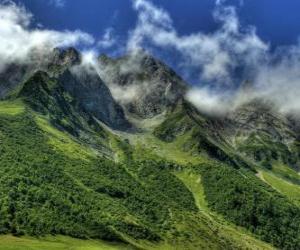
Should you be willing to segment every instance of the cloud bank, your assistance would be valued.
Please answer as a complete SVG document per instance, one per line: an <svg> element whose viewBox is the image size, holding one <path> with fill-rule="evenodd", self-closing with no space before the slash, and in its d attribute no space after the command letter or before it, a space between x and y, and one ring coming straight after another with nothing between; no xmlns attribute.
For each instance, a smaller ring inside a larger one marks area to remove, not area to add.
<svg viewBox="0 0 300 250"><path fill-rule="evenodd" d="M61 32L59 31L35 28L31 28L33 15L23 7L9 1L2 2L0 4L0 49L0 55L1 59L0 64L0 73L4 70L7 65L14 63L26 63L33 53L46 53L57 47L76 46L74 45L83 44L90 45L95 42L92 36L84 32L78 30L74 31L65 31Z"/></svg>
<svg viewBox="0 0 300 250"><path fill-rule="evenodd" d="M235 7L226 5L226 0L217 0L213 16L219 27L216 31L209 33L198 32L187 35L180 35L174 26L172 19L167 11L155 5L150 0L133 0L133 7L136 11L138 16L137 26L131 31L127 44L128 51L140 48L147 48L156 47L160 49L174 50L181 55L183 62L183 71L188 72L192 70L199 72L198 77L198 84L188 92L186 98L200 110L212 114L223 115L236 109L242 105L257 99L272 103L280 111L284 113L300 113L300 44L277 49L274 53L270 49L270 44L264 41L257 35L255 27L251 26L243 27L240 22ZM247 84L247 89L241 82L251 80ZM238 72L242 72L242 76L237 77Z"/></svg>
<svg viewBox="0 0 300 250"><path fill-rule="evenodd" d="M149 0L132 0L133 7L137 14L137 23L134 29L130 31L126 46L126 51L131 52L142 48L147 49L158 48L163 51L175 52L181 56L180 65L182 72L197 72L198 84L188 92L186 98L200 110L212 114L223 115L238 108L245 103L258 99L273 103L276 108L283 113L300 113L300 43L271 51L269 43L264 41L257 35L256 28L252 26L242 27L235 7L226 5L226 1L222 0L216 1L215 9L212 14L219 28L211 33L198 32L186 35L182 35L176 30L171 17L167 11L155 5ZM47 53L56 47L75 46L81 44L91 48L83 53L84 64L94 67L104 80L106 71L98 65L97 55L99 49L112 48L118 44L112 28L106 29L100 41L96 41L92 36L80 30L72 31L58 31L33 27L33 15L23 7L9 1L0 1L0 58L0 73L9 65L16 63L27 63L33 55ZM111 91L125 103L130 102L147 89L142 82L138 88L134 85L125 89L117 89L117 84ZM133 62L121 67L123 72L135 71L139 66L133 55ZM241 82L248 80L247 89ZM60 7L64 1L56 1ZM237 78L237 72L242 75Z"/></svg>
<svg viewBox="0 0 300 250"><path fill-rule="evenodd" d="M173 49L180 53L184 62L183 66L188 69L193 68L197 69L199 73L199 80L210 81L215 81L223 83L229 83L231 79L231 75L237 66L241 64L249 66L255 65L260 58L268 49L268 45L261 40L257 35L254 27L241 28L236 12L235 8L230 6L223 6L220 2L216 4L216 8L213 14L215 21L220 24L220 28L215 32L208 34L200 32L187 35L180 35L176 30L169 14L164 10L153 5L150 1L142 0L135 0L132 5L138 14L138 20L137 25L131 33L127 46L128 50L133 50L140 47L144 47L150 44L162 48Z"/></svg>
<svg viewBox="0 0 300 250"><path fill-rule="evenodd" d="M98 41L97 45L101 48L110 48L116 44L116 39L113 34L113 29L111 28L107 28L105 31L103 36L101 40L99 41Z"/></svg>

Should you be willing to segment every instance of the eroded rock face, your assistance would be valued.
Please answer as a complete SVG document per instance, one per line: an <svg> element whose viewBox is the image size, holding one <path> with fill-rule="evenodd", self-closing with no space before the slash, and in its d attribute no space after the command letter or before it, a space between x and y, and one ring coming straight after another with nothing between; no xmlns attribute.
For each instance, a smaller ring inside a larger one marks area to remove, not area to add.
<svg viewBox="0 0 300 250"><path fill-rule="evenodd" d="M113 98L108 87L104 83L96 71L92 66L81 64L82 56L75 48L69 48L64 50L54 49L52 53L43 55L37 54L32 56L32 60L28 60L28 64L24 65L17 65L19 64L10 65L0 76L0 98L5 98L12 93L20 90L23 83L30 79L36 72L41 71L45 72L59 84L78 102L82 109L102 122L111 128L123 130L132 127L126 119L122 108Z"/></svg>
<svg viewBox="0 0 300 250"><path fill-rule="evenodd" d="M108 58L107 56L101 56L99 60L101 69L103 76L102 78L110 89L115 99L126 109L127 113L143 118L150 118L160 114L184 97L187 85L173 70L158 60L143 52L137 52L121 58L115 59Z"/></svg>
<svg viewBox="0 0 300 250"><path fill-rule="evenodd" d="M120 105L116 103L111 94L108 88L101 79L96 72L91 69L87 69L81 66L76 66L69 70L67 70L59 76L58 81L68 93L75 98L82 108L89 113L110 127L114 129L119 129L121 130L128 129L132 126L127 121L124 115L124 113Z"/></svg>
<svg viewBox="0 0 300 250"><path fill-rule="evenodd" d="M10 92L20 84L26 77L30 70L28 65L24 65L10 64L5 70L5 71L0 74L0 99L3 99L10 94Z"/></svg>
<svg viewBox="0 0 300 250"><path fill-rule="evenodd" d="M69 48L65 50L55 49L50 53L48 51L40 50L32 51L28 56L27 60L20 62L16 62L6 66L6 67L0 74L0 98L3 99L12 93L18 86L23 84L27 80L36 72L40 70L50 73L54 73L62 70L73 65L80 63L81 57L79 53L73 48Z"/></svg>
<svg viewBox="0 0 300 250"><path fill-rule="evenodd" d="M258 162L263 162L270 163L273 161L281 161L289 165L293 166L298 162L297 133L295 127L287 117L274 109L271 104L258 100L253 101L253 102L243 105L228 116L228 120L225 124L225 128L227 139L235 150L245 155Z"/></svg>

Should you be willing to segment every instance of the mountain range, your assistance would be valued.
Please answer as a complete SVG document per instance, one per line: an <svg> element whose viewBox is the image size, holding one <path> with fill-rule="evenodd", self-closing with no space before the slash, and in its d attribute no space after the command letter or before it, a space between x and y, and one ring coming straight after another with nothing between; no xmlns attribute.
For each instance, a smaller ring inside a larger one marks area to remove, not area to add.
<svg viewBox="0 0 300 250"><path fill-rule="evenodd" d="M28 63L8 65L0 75L0 231L2 235L41 238L51 235L58 237L62 235L85 240L102 240L113 243L117 249L300 249L300 244L300 131L297 117L280 113L272 103L259 99L255 99L221 116L202 112L185 98L191 86L165 63L140 50L119 58L112 58L101 54L94 63L89 63L75 48L57 49L46 55L33 54Z"/></svg>

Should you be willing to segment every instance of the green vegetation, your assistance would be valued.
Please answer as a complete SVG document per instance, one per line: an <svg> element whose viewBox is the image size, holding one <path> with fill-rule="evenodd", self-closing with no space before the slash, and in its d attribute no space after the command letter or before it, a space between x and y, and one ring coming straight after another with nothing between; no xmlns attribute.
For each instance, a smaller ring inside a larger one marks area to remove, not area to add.
<svg viewBox="0 0 300 250"><path fill-rule="evenodd" d="M246 228L263 240L269 242L278 247L286 249L298 249L300 246L299 233L300 235L300 209L292 203L285 197L269 187L248 171L243 169L235 169L227 165L215 163L216 164L208 164L200 166L196 169L201 172L206 198L210 207L215 211L223 215L227 219L238 225Z"/></svg>
<svg viewBox="0 0 300 250"><path fill-rule="evenodd" d="M278 163L273 164L272 167L272 172L279 176L280 177L286 180L295 184L296 184L300 185L300 176L297 171L288 166L277 162Z"/></svg>
<svg viewBox="0 0 300 250"><path fill-rule="evenodd" d="M197 249L209 246L215 249L222 249L225 240L230 245L243 248L242 244L229 235L217 234L214 228L206 227L210 223L208 217L200 213L192 191L187 188L172 172L182 169L179 165L161 160L143 160L137 161L132 158L121 164L100 157L87 147L65 132L52 126L45 116L39 115L22 105L23 112L8 114L4 112L0 114L1 165L0 194L0 209L1 213L0 226L2 234L41 236L46 236L46 242L27 237L18 239L10 238L16 242L11 247L27 247L33 250L35 246L56 247L61 243L57 238L53 238L53 242L48 242L47 235L66 235L78 238L93 239L103 239L118 242L126 242L144 249L174 249L174 247L186 247L190 249ZM126 151L132 151L131 146L125 141L120 141L114 146ZM18 104L5 102L4 109L11 109ZM73 243L62 240L62 249L68 245L71 249ZM263 244L247 236L254 246ZM84 241L92 247L97 246L96 242ZM3 245L9 238L3 240Z"/></svg>
<svg viewBox="0 0 300 250"><path fill-rule="evenodd" d="M1 104L0 111L0 115L16 115L24 112L25 111L25 107L23 103L19 100L17 101L12 102L10 101L2 101Z"/></svg>
<svg viewBox="0 0 300 250"><path fill-rule="evenodd" d="M95 155L93 151L81 143L77 141L77 142L71 139L69 134L66 133L52 126L46 118L47 117L39 116L35 116L36 122L40 129L44 130L44 134L48 139L48 143L66 155L66 156L77 159L84 159L88 160L91 157Z"/></svg>
<svg viewBox="0 0 300 250"><path fill-rule="evenodd" d="M158 125L154 119L146 132L129 133L110 131L84 109L60 84L58 80L43 72L38 72L27 81L9 101L0 102L0 233L4 235L0 241L0 250L13 242L10 249L72 249L131 249L128 245L142 249L272 249L270 245L263 243L260 239L280 248L289 249L300 249L300 214L299 177L296 171L283 165L295 163L294 155L288 155L283 144L272 145L272 151L264 142L254 140L253 135L242 145L237 145L243 154L239 154L221 135L213 132L209 128L219 129L219 123L207 117L200 116L187 102L180 103L166 115L166 119ZM261 165L274 163L271 171L262 170L260 177L265 183L255 176L255 162L248 160L259 151L263 151L263 158L256 159ZM100 240L115 242L110 244Z"/></svg>
<svg viewBox="0 0 300 250"><path fill-rule="evenodd" d="M261 179L267 183L271 186L276 190L287 197L293 202L300 207L300 186L288 181L281 178L277 175L269 171L261 171L260 173Z"/></svg>
<svg viewBox="0 0 300 250"><path fill-rule="evenodd" d="M290 151L287 145L279 141L272 140L271 136L265 133L256 131L251 133L247 139L242 141L237 144L237 150L238 150L254 160L258 162L263 166L270 169L272 168L272 163L278 161L282 162L284 164L294 165L297 161L297 154Z"/></svg>
<svg viewBox="0 0 300 250"><path fill-rule="evenodd" d="M80 240L63 236L59 236L53 237L54 236L49 236L41 238L37 238L23 237L19 238L8 235L6 236L0 236L0 250L61 250L131 250L136 249L125 244L117 243L111 243L102 241L94 240Z"/></svg>
<svg viewBox="0 0 300 250"><path fill-rule="evenodd" d="M201 117L190 104L184 102L177 105L176 109L169 114L166 120L155 129L153 133L156 137L165 142L174 143L180 146L180 150L191 155L195 155L210 159L215 159L229 164L235 167L243 167L253 169L253 164L243 158L231 147L226 143L222 137L216 137L215 133L207 128L212 127L217 127L214 129L218 129L218 124L213 122L209 117Z"/></svg>
<svg viewBox="0 0 300 250"><path fill-rule="evenodd" d="M199 213L206 218L206 222L213 231L217 234L219 238L223 238L227 240L227 244L236 246L234 248L243 248L250 249L254 248L261 249L273 249L271 246L258 240L254 239L252 235L246 230L244 228L238 227L233 224L226 221L223 217L216 213L210 210L206 200L204 189L202 182L202 178L200 174L196 171L192 169L186 169L183 171L177 172L176 174L185 184L189 188L193 194L197 205L199 209Z"/></svg>

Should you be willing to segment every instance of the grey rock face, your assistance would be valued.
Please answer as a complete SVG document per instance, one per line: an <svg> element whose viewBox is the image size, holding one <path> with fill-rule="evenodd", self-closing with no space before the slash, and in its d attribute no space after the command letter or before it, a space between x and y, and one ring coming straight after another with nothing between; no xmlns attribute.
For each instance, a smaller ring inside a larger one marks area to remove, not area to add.
<svg viewBox="0 0 300 250"><path fill-rule="evenodd" d="M77 101L83 109L110 127L114 129L121 129L119 130L127 129L131 127L129 123L125 118L124 113L120 105L115 102L108 88L103 82L96 72L91 69L87 69L81 66L75 66L73 69L67 70L62 74L60 75L58 80L65 90L71 94Z"/></svg>
<svg viewBox="0 0 300 250"><path fill-rule="evenodd" d="M56 71L61 71L76 64L80 64L81 57L79 53L74 48L70 48L65 50L54 49L52 53L36 53L33 51L30 55L26 63L14 63L7 66L4 71L0 73L0 99L6 98L12 92L20 85L32 76L36 72L40 70L50 73L56 73Z"/></svg>
<svg viewBox="0 0 300 250"><path fill-rule="evenodd" d="M120 130L129 129L131 126L126 119L122 108L113 98L108 87L104 83L93 66L89 65L85 65L81 64L82 57L80 53L72 47L65 50L55 50L52 55L51 61L48 66L48 71L50 71L54 77L58 78L58 81L68 93L76 99L76 100L84 110L111 128Z"/></svg>
<svg viewBox="0 0 300 250"><path fill-rule="evenodd" d="M11 91L19 85L25 78L29 71L29 67L26 65L22 65L12 64L5 69L5 71L0 74L0 99L2 99L9 95Z"/></svg>
<svg viewBox="0 0 300 250"><path fill-rule="evenodd" d="M150 118L163 112L169 107L173 106L179 99L182 99L185 93L187 85L173 70L158 60L143 52L138 52L121 58L112 59L102 55L99 59L103 74L103 79L110 89L115 98L126 110L130 114L132 114L142 118Z"/></svg>
<svg viewBox="0 0 300 250"><path fill-rule="evenodd" d="M81 65L81 55L75 48L69 48L64 50L56 49L51 53L43 56L39 55L32 55L32 60L28 60L28 64L24 65L10 65L0 76L0 98L4 98L17 89L22 83L31 77L36 72L42 70L58 81L61 86L74 97L84 110L89 113L102 122L114 129L118 129L123 130L132 127L126 119L122 108L113 98L108 87L104 83L93 67Z"/></svg>
<svg viewBox="0 0 300 250"><path fill-rule="evenodd" d="M266 163L270 165L272 161L280 161L291 166L295 166L298 160L299 151L297 145L298 143L297 134L295 127L285 115L281 114L274 109L271 104L258 100L244 105L231 114L229 116L225 124L225 133L228 141L236 151L245 155L256 161Z"/></svg>

